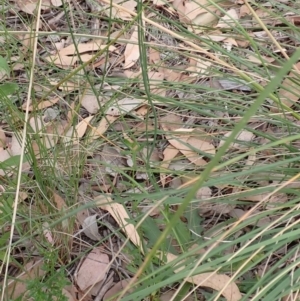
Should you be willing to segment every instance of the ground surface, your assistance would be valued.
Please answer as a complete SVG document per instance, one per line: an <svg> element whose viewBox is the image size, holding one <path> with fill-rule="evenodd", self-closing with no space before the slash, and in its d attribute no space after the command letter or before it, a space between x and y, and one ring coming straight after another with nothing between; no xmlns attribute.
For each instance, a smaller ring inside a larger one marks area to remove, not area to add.
<svg viewBox="0 0 300 301"><path fill-rule="evenodd" d="M299 257L298 253L299 225L299 108L299 43L300 5L295 1L220 1L194 0L154 1L58 0L6 0L1 10L0 61L0 190L0 262L1 300L298 300Z"/></svg>

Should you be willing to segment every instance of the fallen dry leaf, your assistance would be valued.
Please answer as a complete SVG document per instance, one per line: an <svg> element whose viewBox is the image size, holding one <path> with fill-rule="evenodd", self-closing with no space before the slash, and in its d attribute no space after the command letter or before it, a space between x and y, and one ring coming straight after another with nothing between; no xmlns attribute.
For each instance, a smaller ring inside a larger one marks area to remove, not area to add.
<svg viewBox="0 0 300 301"><path fill-rule="evenodd" d="M62 0L51 0L52 5L56 7L62 6L63 4Z"/></svg>
<svg viewBox="0 0 300 301"><path fill-rule="evenodd" d="M195 26L188 26L189 31L193 32L197 33L195 34L201 33L205 30L199 26L207 26L217 21L218 19L217 12L217 8L216 8L213 6L209 6L208 8L207 6L207 11L199 15L193 20L193 24L198 25L195 29Z"/></svg>
<svg viewBox="0 0 300 301"><path fill-rule="evenodd" d="M109 258L107 254L103 253L100 248L95 248L88 254L80 267L76 276L77 285L79 286L82 291L84 291L88 288L104 279L107 272L107 268L109 263Z"/></svg>
<svg viewBox="0 0 300 301"><path fill-rule="evenodd" d="M10 147L10 151L13 156L20 155L22 151L21 140L21 133L14 133L12 136L11 144Z"/></svg>
<svg viewBox="0 0 300 301"><path fill-rule="evenodd" d="M173 3L174 8L176 9L179 15L181 23L190 23L190 22L195 20L198 15L206 13L208 9L209 2L206 0L189 1L179 0L174 0Z"/></svg>
<svg viewBox="0 0 300 301"><path fill-rule="evenodd" d="M105 8L104 11L109 18L119 18L125 20L132 20L132 15L124 10L116 8L116 7L109 5L108 5L105 3L106 10ZM128 1L120 0L113 0L113 3L119 4L122 7L130 11L135 11L136 5L137 7L137 2L132 0L126 0Z"/></svg>
<svg viewBox="0 0 300 301"><path fill-rule="evenodd" d="M124 279L114 284L114 286L108 290L105 294L103 298L103 301L109 300L110 301L115 301L119 298L118 297L112 298L114 296L120 293L127 287L130 282L131 278L127 278L129 279ZM128 294L132 293L134 291L133 289L129 289L127 294L125 294L125 296Z"/></svg>
<svg viewBox="0 0 300 301"><path fill-rule="evenodd" d="M161 172L160 173L160 180L163 187L164 187L166 183L166 178L169 176L165 174L172 160L178 155L179 151L174 146L170 145L168 145L163 152L163 160L160 167Z"/></svg>
<svg viewBox="0 0 300 301"><path fill-rule="evenodd" d="M236 20L240 19L239 18L239 16L236 10L237 9L231 8L233 9L228 10L225 15L221 18L220 19L216 27L219 28L231 28L236 27Z"/></svg>
<svg viewBox="0 0 300 301"><path fill-rule="evenodd" d="M79 43L76 48L74 44L72 44L60 50L59 53L62 56L73 56L73 55L77 56L77 53L94 52L96 51L105 49L107 46L108 45L102 45L103 40L93 40L92 42L84 43ZM116 52L117 50L117 48L116 47L111 45L108 49L111 52Z"/></svg>
<svg viewBox="0 0 300 301"><path fill-rule="evenodd" d="M96 214L86 217L82 224L82 229L85 235L91 239L97 241L101 240L102 238L98 231L97 216L97 214Z"/></svg>
<svg viewBox="0 0 300 301"><path fill-rule="evenodd" d="M201 157L204 157L200 155L195 151L192 149L198 149L204 152L215 152L215 150L213 146L209 143L208 142L197 139L193 141L197 141L197 145L189 145L188 141L191 137L180 135L173 136L169 135L165 135L169 143L179 150L186 158L194 164L198 166L203 166L207 164L207 162Z"/></svg>
<svg viewBox="0 0 300 301"><path fill-rule="evenodd" d="M84 135L89 125L89 123L93 118L95 116L90 116L85 118L77 125L76 125L75 129L77 134L76 137L78 138L82 138Z"/></svg>
<svg viewBox="0 0 300 301"><path fill-rule="evenodd" d="M288 75L283 81L280 90L279 89L280 103L281 103L289 107L293 106L298 100L299 98L300 93L300 89L299 80L300 76L298 72L293 71L288 74ZM279 103L278 107L273 107L271 108L271 112L279 112L282 110ZM296 68L300 69L300 63L296 63Z"/></svg>
<svg viewBox="0 0 300 301"><path fill-rule="evenodd" d="M129 223L130 218L126 210L123 205L116 203L115 204L109 196L103 197L105 196L99 196L93 199L100 208L109 212L119 225L131 241L143 251L142 247L142 243L138 234L134 226L134 225Z"/></svg>
<svg viewBox="0 0 300 301"><path fill-rule="evenodd" d="M134 109L142 105L145 101L146 100L134 98L124 98L122 99L117 101L107 109L106 114L108 115L115 116L119 116L128 113Z"/></svg>
<svg viewBox="0 0 300 301"><path fill-rule="evenodd" d="M138 28L136 25L127 45L126 46L124 54L125 60L123 69L127 69L131 67L136 63L140 56L138 41Z"/></svg>
<svg viewBox="0 0 300 301"><path fill-rule="evenodd" d="M36 257L35 259L27 263L23 268L23 272L14 279L9 281L7 286L5 290L6 291L5 296L9 296L10 300L15 300L21 296L25 296L26 292L28 292L27 284L26 282L35 280L36 281L41 277L46 274L46 272L43 268L43 259L41 258Z"/></svg>
<svg viewBox="0 0 300 301"><path fill-rule="evenodd" d="M28 109L30 112L34 110L41 110L52 106L58 102L59 100L59 98L57 97L50 100L46 100L41 102L36 105L34 105L30 104ZM22 109L25 110L26 110L27 105L26 101L22 106Z"/></svg>
<svg viewBox="0 0 300 301"><path fill-rule="evenodd" d="M213 273L205 273L186 278L186 280L189 282L201 287L208 287L213 289L217 291L222 291L222 295L229 301L239 301L242 297L238 287L234 282L232 282L230 277L226 275ZM174 255L169 253L165 256L167 257L167 262L170 263L178 257ZM177 273L186 267L182 266L176 269L174 273Z"/></svg>
<svg viewBox="0 0 300 301"><path fill-rule="evenodd" d="M102 150L101 155L102 160L105 166L105 170L109 175L116 176L119 174L119 170L121 170L125 165L125 158L121 155L119 150L115 147L105 144Z"/></svg>
<svg viewBox="0 0 300 301"><path fill-rule="evenodd" d="M38 8L39 0L16 0L16 2L20 9L24 12L30 14L34 14L36 9ZM50 7L50 0L42 0L41 9L46 9Z"/></svg>
<svg viewBox="0 0 300 301"><path fill-rule="evenodd" d="M0 127L0 147L2 148L6 147L7 141L5 133L2 127Z"/></svg>
<svg viewBox="0 0 300 301"><path fill-rule="evenodd" d="M191 66L186 69L186 71L190 71L191 72L191 76L208 75L208 73L209 69L212 64L211 62L203 60L197 59L192 59Z"/></svg>
<svg viewBox="0 0 300 301"><path fill-rule="evenodd" d="M99 111L100 107L100 103L101 103L103 99L100 95L96 96L94 90L92 89L86 89L85 91L84 89L84 93L80 98L80 102L82 106L83 107L91 114L95 114ZM93 87L96 89L97 89L97 87Z"/></svg>
<svg viewBox="0 0 300 301"><path fill-rule="evenodd" d="M152 93L156 95L165 96L166 92L166 89L164 88L160 88L157 86L161 85L164 79L164 74L165 73L161 72L150 71L149 73L148 71L149 85L150 83L149 88Z"/></svg>
<svg viewBox="0 0 300 301"><path fill-rule="evenodd" d="M107 130L111 124L119 118L119 116L117 116L105 115L101 120L97 128L93 127L91 132L90 137L93 139L97 139L103 135Z"/></svg>
<svg viewBox="0 0 300 301"><path fill-rule="evenodd" d="M252 141L255 136L253 133L246 130L242 130L236 137L235 140L240 141L241 141L241 143L237 142L232 143L230 146L230 147L235 148L244 148L248 146L244 144L246 143L244 142L248 142ZM224 144L226 139L222 139L224 140L221 140L218 147L220 147ZM231 132L228 132L223 136L227 138L228 137L231 135Z"/></svg>

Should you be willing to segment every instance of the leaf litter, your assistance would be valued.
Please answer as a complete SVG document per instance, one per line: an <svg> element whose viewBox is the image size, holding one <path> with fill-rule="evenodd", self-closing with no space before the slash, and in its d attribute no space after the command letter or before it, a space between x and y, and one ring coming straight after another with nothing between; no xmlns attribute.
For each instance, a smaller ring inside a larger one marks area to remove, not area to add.
<svg viewBox="0 0 300 301"><path fill-rule="evenodd" d="M82 261L78 264L74 284L82 291L72 294L63 287L62 292L71 301L91 292L99 300L105 300L127 286L132 267L127 269L128 258L121 260L126 270L119 279L109 267L111 256L120 250L120 246L127 237L142 256L150 251L155 241L148 232L136 230L136 219L143 207L149 200L155 186L167 193L168 189L178 192L195 182L231 134L236 121L243 116L243 108L253 101L254 82L265 85L270 78L264 78L256 67L267 68L271 79L276 68L280 68L282 49L271 48L266 29L251 31L255 26L260 27L257 17L266 24L279 25L284 21L299 27L298 16L291 12L280 20L272 20L272 13L254 4L255 16L244 2L220 1L217 7L207 0L187 1L152 1L151 11L145 10L141 23L132 23L138 6L135 1L114 1L112 6L106 1L70 1L68 16L62 8L65 2L54 0L43 0L41 4L43 29L49 29L49 35L39 39L36 79L41 87L35 87L36 95L30 100L28 130L29 138L26 144L25 158L34 153L43 178L47 173L46 166L54 162L54 173L62 177L44 196L58 212L64 214L71 208L65 185L75 174L79 176L78 195L72 196L76 203L84 206L91 199L96 205L78 213L76 227L70 227L71 219L65 218L58 227L72 237L74 245L89 245L90 249L80 254ZM202 233L222 233L222 221L240 221L263 198L267 204L251 213L250 218L286 204L291 200L291 191L269 193L284 184L289 190L300 185L285 178L283 173L265 175L260 179L238 174L268 164L268 160L276 161L274 151L267 148L252 155L252 146L268 144L275 136L273 122L264 121L263 112L280 114L283 108L293 109L298 103L298 63L284 79L278 92L280 104L268 98L255 118L263 120L259 125L249 122L246 129L241 130L223 156L233 164L211 172L211 184L199 188L191 205L203 225ZM9 114L9 123L3 117L0 134L0 176L14 179L22 150L20 143L23 115L15 116ZM27 79L25 69L34 42L29 32L20 31L17 37L22 50L13 57L7 66L1 63L1 90L14 103L15 95L4 83L11 78ZM226 273L202 273L186 279L202 288L208 287L222 294L228 300L240 300L243 278L239 278L236 284ZM11 1L12 10L8 11L8 27L17 32L22 28L19 16L35 19L39 1ZM193 48L188 37L178 39L178 29L167 19L178 22L193 34L200 36L209 52ZM227 54L241 58L241 63L235 67L251 76L253 82L247 82L234 74L234 68L220 62ZM74 29L87 28L84 35L54 36L55 30L67 32L65 17L71 18ZM156 205L149 204L156 214L149 213L153 232L159 233L166 227L160 222L162 209L154 210ZM44 220L41 235L49 244L57 247L57 233ZM182 199L172 193L164 210L176 211ZM281 217L279 212L275 217L265 215L258 223L250 223L251 227L263 227ZM27 161L22 165L23 174L32 182L33 162ZM179 235L191 227L191 220L185 216L181 216ZM293 42L297 46L297 37L289 36L285 41L285 52L291 55ZM141 48L139 44L141 36L144 40L148 70L143 69ZM219 96L224 102L223 109L215 111L214 102ZM183 243L177 234L169 243L176 250L177 245ZM260 53L250 46L250 37L262 46ZM232 183L218 181L219 175L232 175ZM271 34L279 40L283 37L279 28L273 27ZM80 168L67 172L84 153ZM28 103L17 102L20 114L24 114ZM248 40L235 29L240 27L246 29L249 35ZM18 296L24 292L24 287L18 288L19 282L13 280ZM106 17L123 21L111 27ZM258 136L259 132L271 134L271 139ZM7 36L0 42L15 45ZM238 163L234 159L242 154L247 154ZM173 260L182 250L169 254ZM267 9L274 12L275 6L270 2ZM133 255L125 252L119 254L120 258ZM298 124L296 118L289 116L291 123ZM41 205L44 216L50 213ZM38 208L30 190L34 208ZM65 153L64 148L71 148L71 153ZM273 154L272 159L267 159L265 154ZM258 188L258 193L252 193L254 188ZM115 130L122 123L120 132ZM95 245L101 240L101 248ZM115 279L109 278L111 271ZM159 20L160 13L165 21ZM39 76L45 77L39 82ZM239 99L245 99L242 105Z"/></svg>

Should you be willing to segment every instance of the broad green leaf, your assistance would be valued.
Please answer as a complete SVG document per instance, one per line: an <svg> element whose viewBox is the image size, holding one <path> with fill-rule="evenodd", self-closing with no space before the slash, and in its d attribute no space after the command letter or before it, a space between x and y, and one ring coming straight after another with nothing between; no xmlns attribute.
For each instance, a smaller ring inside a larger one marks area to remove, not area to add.
<svg viewBox="0 0 300 301"><path fill-rule="evenodd" d="M20 159L20 155L15 155L17 156L13 156L2 162L0 162L0 167L1 169L5 169L10 167L19 165Z"/></svg>
<svg viewBox="0 0 300 301"><path fill-rule="evenodd" d="M0 86L0 96L4 96L5 97L14 93L18 90L18 85L14 83L6 83L1 85Z"/></svg>
<svg viewBox="0 0 300 301"><path fill-rule="evenodd" d="M10 69L8 65L6 60L1 55L0 57L0 69L4 70L8 75L10 71Z"/></svg>

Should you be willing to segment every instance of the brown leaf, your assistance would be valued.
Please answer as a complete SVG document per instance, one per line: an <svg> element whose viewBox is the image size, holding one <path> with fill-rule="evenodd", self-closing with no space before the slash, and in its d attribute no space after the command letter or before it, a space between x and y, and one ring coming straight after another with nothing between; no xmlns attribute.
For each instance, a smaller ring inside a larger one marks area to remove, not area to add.
<svg viewBox="0 0 300 301"><path fill-rule="evenodd" d="M165 170L167 170L172 160L177 156L179 152L174 146L170 145L168 145L163 152L163 160L161 164L160 180L163 187L165 186L166 182L167 175L165 175Z"/></svg>
<svg viewBox="0 0 300 301"><path fill-rule="evenodd" d="M90 116L85 118L84 118L75 128L77 135L78 138L82 138L84 135L86 131L88 126L89 126L89 122L93 119L94 116Z"/></svg>
<svg viewBox="0 0 300 301"><path fill-rule="evenodd" d="M41 102L36 105L31 105L30 104L28 109L30 112L34 110L41 110L52 106L58 102L59 100L59 98L57 97L50 100L46 100ZM26 110L27 103L26 102L22 105L22 109L25 110Z"/></svg>
<svg viewBox="0 0 300 301"><path fill-rule="evenodd" d="M103 253L100 248L95 248L88 254L80 267L76 278L77 284L80 288L80 289L84 291L91 286L103 280L106 274L109 262L109 258L107 254Z"/></svg>
<svg viewBox="0 0 300 301"><path fill-rule="evenodd" d="M216 7L210 6L206 8L208 9L206 10L210 10L199 15L193 20L193 24L201 26L207 26L211 24L217 20L218 18L216 13L217 11ZM202 33L203 31L203 29L201 28L197 29L190 27L189 26L189 30L196 33Z"/></svg>
<svg viewBox="0 0 300 301"><path fill-rule="evenodd" d="M62 210L66 209L67 207L67 206L63 198L58 194L50 188L48 188L52 193L54 203L55 203L57 209L61 211Z"/></svg>
<svg viewBox="0 0 300 301"><path fill-rule="evenodd" d="M149 88L152 93L156 95L165 96L166 92L166 89L164 88L158 88L159 85L161 85L164 79L164 73L160 72L150 71L149 73L148 71L149 85L150 83Z"/></svg>
<svg viewBox="0 0 300 301"><path fill-rule="evenodd" d="M160 124L161 126L166 132L173 131L182 127L183 125L183 123L181 119L178 115L171 112L169 112L169 113L160 119Z"/></svg>
<svg viewBox="0 0 300 301"><path fill-rule="evenodd" d="M109 196L103 197L104 196L99 196L95 198L94 199L96 203L100 208L109 212L123 230L128 237L134 244L142 249L142 244L139 236L134 226L134 225L129 223L130 218L126 210L123 205L116 203L113 202Z"/></svg>
<svg viewBox="0 0 300 301"><path fill-rule="evenodd" d="M151 48L149 50L149 60L150 64L157 65L161 61L160 57L160 53L157 49Z"/></svg>
<svg viewBox="0 0 300 301"><path fill-rule="evenodd" d="M299 80L300 76L298 72L293 71L289 73L289 74L284 80L281 87L279 91L280 101L283 104L289 107L293 105L298 101L300 93L300 89ZM280 103L278 106L274 107L271 108L271 112L280 112L281 110ZM300 69L300 63L296 63L296 68Z"/></svg>
<svg viewBox="0 0 300 301"><path fill-rule="evenodd" d="M11 157L11 155L7 149L2 149L4 148L0 149L0 161L1 163L4 162ZM3 169L0 169L0 175L3 176L5 175L5 173Z"/></svg>
<svg viewBox="0 0 300 301"><path fill-rule="evenodd" d="M105 7L104 11L109 18L119 18L125 20L132 20L132 15L129 13L121 9L117 8L113 6L107 5L105 2ZM113 0L113 3L119 4L122 7L129 10L130 11L135 11L135 8L137 4L137 2L132 0L126 0L128 1L120 0Z"/></svg>
<svg viewBox="0 0 300 301"><path fill-rule="evenodd" d="M62 0L51 0L52 5L56 7L62 6L63 4Z"/></svg>
<svg viewBox="0 0 300 301"><path fill-rule="evenodd" d="M231 28L236 26L236 20L240 19L239 18L238 14L236 10L237 9L232 8L226 12L225 16L221 18L220 19L216 27L219 28Z"/></svg>
<svg viewBox="0 0 300 301"><path fill-rule="evenodd" d="M97 128L93 128L91 133L90 135L92 139L97 139L103 135L107 130L111 124L119 118L119 116L117 116L105 115L101 120Z"/></svg>
<svg viewBox="0 0 300 301"><path fill-rule="evenodd" d="M99 111L100 107L100 104L102 100L102 97L98 95L97 97L92 89L87 89L83 92L85 93L80 97L80 102L82 106L83 107L91 114L95 114Z"/></svg>
<svg viewBox="0 0 300 301"><path fill-rule="evenodd" d="M119 116L127 113L137 108L142 105L145 101L146 100L134 98L131 98L127 97L129 98L124 98L113 103L113 105L109 106L106 112L106 114L113 116Z"/></svg>
<svg viewBox="0 0 300 301"><path fill-rule="evenodd" d="M215 148L210 142L203 140L198 137L192 134L188 135L190 136L177 134L177 133L182 132L192 133L195 129L177 129L173 132L177 132L175 135L166 135L168 142L181 152L189 160L196 165L201 166L205 165L208 163L201 158L204 156L201 156L195 151L192 149L198 149L203 152L211 154L215 154ZM161 123L162 127L165 131L169 130L168 125L167 127L165 123Z"/></svg>
<svg viewBox="0 0 300 301"><path fill-rule="evenodd" d="M82 226L84 234L91 239L97 241L101 240L102 238L98 231L97 218L97 214L96 214L89 216L83 221Z"/></svg>
<svg viewBox="0 0 300 301"><path fill-rule="evenodd" d="M127 278L129 279L124 279L114 284L114 286L106 292L103 298L103 301L109 300L112 301L116 301L118 298L119 297L113 298L112 297L120 293L127 287L130 282L131 278ZM129 289L128 292L128 294L132 293L134 291L133 289Z"/></svg>
<svg viewBox="0 0 300 301"><path fill-rule="evenodd" d="M232 143L230 146L230 147L235 148L247 148L247 145L244 143L252 141L255 136L253 133L246 130L242 130L236 137L235 140L240 141L241 141L241 143L237 142ZM226 139L222 139L224 140L221 140L218 147L220 147L224 144ZM228 132L223 136L227 138L228 137L231 135L231 132Z"/></svg>
<svg viewBox="0 0 300 301"><path fill-rule="evenodd" d="M127 69L131 67L136 63L140 56L138 41L138 27L136 26L135 25L134 30L125 49L124 55L125 59L124 65L123 69Z"/></svg>
<svg viewBox="0 0 300 301"><path fill-rule="evenodd" d="M217 291L222 291L222 295L229 301L239 301L242 297L238 287L234 282L232 282L229 276L220 274L212 273L205 273L186 278L186 280L189 282L201 287L208 287L213 289ZM169 253L168 252L167 257L168 264L178 257L174 255ZM182 266L176 269L174 273L177 273L186 267Z"/></svg>
<svg viewBox="0 0 300 301"><path fill-rule="evenodd" d="M26 13L30 14L34 14L36 9L38 8L39 0L16 0L16 2L20 9ZM41 9L46 9L50 7L50 0L42 0Z"/></svg>
<svg viewBox="0 0 300 301"><path fill-rule="evenodd" d="M6 147L7 139L4 131L2 127L0 127L0 147L2 148Z"/></svg>
<svg viewBox="0 0 300 301"><path fill-rule="evenodd" d="M35 259L27 263L24 267L24 271L18 276L13 280L10 280L7 287L6 288L6 294L10 299L11 300L15 300L21 296L26 294L28 291L26 282L36 280L46 274L46 270L42 269L43 264L43 260L40 258L35 258Z"/></svg>
<svg viewBox="0 0 300 301"><path fill-rule="evenodd" d="M104 49L108 46L106 45L102 45L102 40L93 40L92 42L84 43L79 43L77 46L77 50L74 44L72 44L60 50L59 53L62 56L68 56L73 55L77 56L77 53L94 52ZM114 52L118 50L117 49L116 47L111 45L108 49L110 52Z"/></svg>

